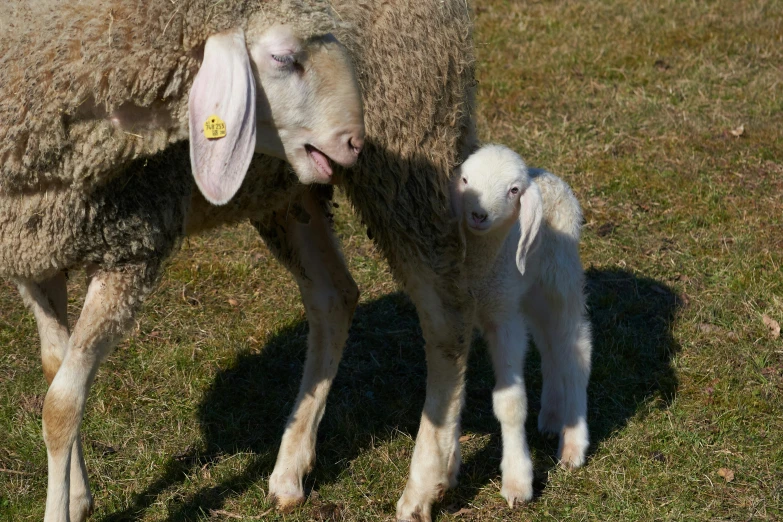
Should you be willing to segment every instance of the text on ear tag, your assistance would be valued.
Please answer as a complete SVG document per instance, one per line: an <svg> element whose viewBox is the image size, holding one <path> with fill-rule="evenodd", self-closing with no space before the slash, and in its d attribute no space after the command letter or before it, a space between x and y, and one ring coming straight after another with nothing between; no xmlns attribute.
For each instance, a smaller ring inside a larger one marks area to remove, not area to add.
<svg viewBox="0 0 783 522"><path fill-rule="evenodd" d="M218 139L226 136L226 126L225 122L215 115L210 115L204 123L204 134L207 139Z"/></svg>

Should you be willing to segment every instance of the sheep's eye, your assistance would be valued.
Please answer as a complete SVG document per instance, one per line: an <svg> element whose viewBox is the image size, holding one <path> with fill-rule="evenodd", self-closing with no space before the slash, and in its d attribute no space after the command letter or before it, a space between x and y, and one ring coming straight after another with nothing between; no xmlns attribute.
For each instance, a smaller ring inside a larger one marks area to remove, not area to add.
<svg viewBox="0 0 783 522"><path fill-rule="evenodd" d="M462 180L464 184L467 184L468 183L466 178L464 177L462 177Z"/></svg>
<svg viewBox="0 0 783 522"><path fill-rule="evenodd" d="M283 65L291 65L295 63L295 59L293 55L279 55L271 54L272 58L277 62Z"/></svg>
<svg viewBox="0 0 783 522"><path fill-rule="evenodd" d="M513 187L510 189L510 193L515 195L519 193L519 188L517 187Z"/></svg>

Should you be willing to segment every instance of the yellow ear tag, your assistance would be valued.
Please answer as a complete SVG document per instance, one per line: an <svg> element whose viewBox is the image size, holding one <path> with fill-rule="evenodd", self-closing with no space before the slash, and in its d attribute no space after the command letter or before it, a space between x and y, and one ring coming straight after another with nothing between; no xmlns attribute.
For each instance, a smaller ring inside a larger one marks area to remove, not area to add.
<svg viewBox="0 0 783 522"><path fill-rule="evenodd" d="M207 139L218 139L226 136L226 126L225 122L215 115L210 115L204 123L204 134Z"/></svg>

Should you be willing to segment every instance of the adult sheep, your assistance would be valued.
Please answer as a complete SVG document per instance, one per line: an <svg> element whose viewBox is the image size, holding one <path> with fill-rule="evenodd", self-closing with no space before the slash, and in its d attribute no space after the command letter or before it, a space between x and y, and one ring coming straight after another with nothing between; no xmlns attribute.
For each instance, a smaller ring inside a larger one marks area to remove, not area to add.
<svg viewBox="0 0 783 522"><path fill-rule="evenodd" d="M360 160L352 169L338 173L347 193L398 278L417 306L426 343L428 367L427 396L408 483L396 509L399 520L428 520L432 503L456 480L459 463L459 424L473 304L462 265L464 250L457 222L450 216L449 179L454 168L472 151L474 139L472 118L474 91L472 36L468 7L462 0L398 1L330 1L340 23L333 31L352 55L367 110L365 123L368 134ZM241 189L227 205L211 208L203 198L195 196L188 217L188 230L195 230L249 216L266 242L293 274L301 289L310 327L307 359L299 395L285 432L268 490L283 509L303 501L302 479L314 461L316 432L343 347L359 293L336 246L329 222L326 190L286 192L278 187L281 165L257 156ZM46 292L57 303L63 302L61 281L53 291L49 280L32 286L39 296L39 322L65 327L45 317L57 317L56 306L47 306ZM273 190L288 197L260 213L259 200ZM174 154L154 158L174 168ZM111 302L119 302L129 294L118 293ZM42 340L52 337L42 330ZM130 182L142 183L137 175Z"/></svg>
<svg viewBox="0 0 783 522"><path fill-rule="evenodd" d="M356 165L341 176L344 189L397 278L417 308L425 341L427 364L427 393L408 481L396 508L398 520L430 521L431 507L456 480L459 464L459 423L468 350L472 336L471 319L474 305L463 266L464 246L456 219L451 218L449 188L454 167L462 162L476 146L473 114L475 89L473 45L469 6L464 0L403 0L391 3L380 0L333 0L330 4L349 30L337 29L337 38L350 49L364 98L366 144ZM301 290L315 298L305 299L310 331L303 379L296 403L288 422L268 490L284 510L305 501L302 480L314 462L316 434L329 388L337 370L355 301L355 287L336 248L330 241L316 247L291 244L305 227L294 218L256 227L297 278ZM309 260L313 277L298 276L300 260ZM329 263L313 263L312 254L326 254Z"/></svg>
<svg viewBox="0 0 783 522"><path fill-rule="evenodd" d="M232 211L236 217L271 215L281 198L296 198L303 191L297 182L329 181L333 162L347 166L354 164L364 137L361 100L348 54L332 34L339 23L325 3L190 0L176 3L141 0L120 3L89 0L78 2L13 2L0 8L0 16L11 29L0 42L0 246L0 275L14 280L39 325L44 373L50 385L43 405L43 429L49 468L45 521L83 521L93 508L78 431L88 391L99 365L130 324L136 310L157 279L163 262L176 248L185 231L217 225ZM71 333L67 320L65 271L85 267L90 280L84 307ZM240 189L245 206L212 207L193 190L193 177L209 202L225 203ZM294 166L295 177L281 159Z"/></svg>

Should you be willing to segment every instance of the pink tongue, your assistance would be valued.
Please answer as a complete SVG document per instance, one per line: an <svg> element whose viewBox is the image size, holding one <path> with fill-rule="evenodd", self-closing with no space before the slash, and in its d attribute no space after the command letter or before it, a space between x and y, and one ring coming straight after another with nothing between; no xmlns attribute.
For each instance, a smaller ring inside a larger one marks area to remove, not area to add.
<svg viewBox="0 0 783 522"><path fill-rule="evenodd" d="M308 151L321 172L327 176L331 176L333 174L329 159L322 153L316 149L313 148Z"/></svg>

